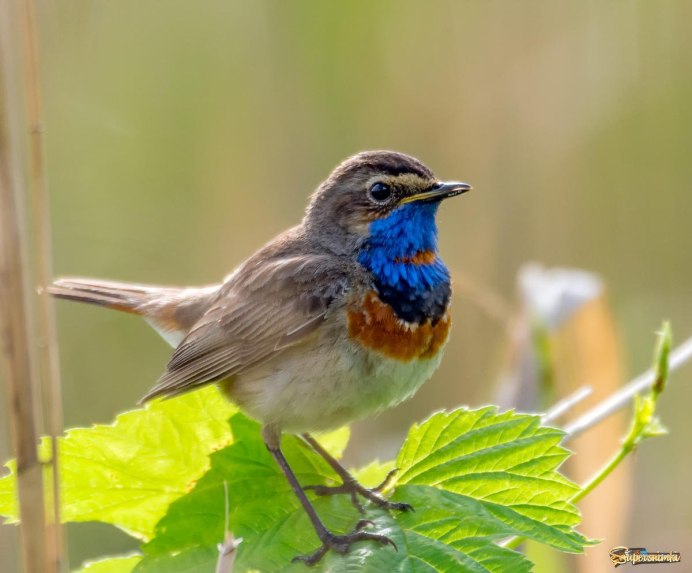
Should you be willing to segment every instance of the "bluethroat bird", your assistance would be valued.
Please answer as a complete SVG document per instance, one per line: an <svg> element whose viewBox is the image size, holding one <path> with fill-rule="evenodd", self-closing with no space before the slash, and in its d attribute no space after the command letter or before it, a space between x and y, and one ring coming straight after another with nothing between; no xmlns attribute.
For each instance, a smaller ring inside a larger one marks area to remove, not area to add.
<svg viewBox="0 0 692 573"><path fill-rule="evenodd" d="M276 237L234 270L221 284L198 288L173 288L75 278L58 279L49 289L58 298L87 302L141 316L175 348L162 376L142 400L174 396L217 382L224 393L245 412L263 424L262 437L308 515L322 544L314 553L297 558L314 565L329 549L345 554L354 542L366 540L395 545L387 536L363 530L368 521L362 519L351 533L337 536L325 527L303 490L311 487L318 496L346 492L361 511L359 496L384 509L408 510L409 504L391 502L380 494L387 480L379 488L366 489L311 436L310 432L331 429L394 406L413 395L438 367L450 330L451 275L439 256L436 214L441 201L472 189L466 182L439 182L430 169L413 157L392 151L368 151L341 162L312 195L302 222ZM338 487L301 486L280 448L281 432L297 433L322 457L344 482Z"/></svg>

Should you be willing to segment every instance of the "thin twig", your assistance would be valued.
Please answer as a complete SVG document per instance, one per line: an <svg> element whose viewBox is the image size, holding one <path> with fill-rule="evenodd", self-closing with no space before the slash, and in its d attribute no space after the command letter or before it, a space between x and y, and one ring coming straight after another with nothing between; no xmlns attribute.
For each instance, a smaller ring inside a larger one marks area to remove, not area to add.
<svg viewBox="0 0 692 573"><path fill-rule="evenodd" d="M224 541L218 545L218 550L219 554L216 566L215 573L232 573L238 546L243 541L242 538L235 538L229 528L229 508L230 504L229 500L228 485L227 481L224 481L224 497L225 518Z"/></svg>
<svg viewBox="0 0 692 573"><path fill-rule="evenodd" d="M591 386L583 386L571 394L559 401L548 410L541 416L541 420L542 424L549 424L563 415L592 394L593 390Z"/></svg>
<svg viewBox="0 0 692 573"><path fill-rule="evenodd" d="M566 441L575 437L597 424L631 402L634 396L647 390L655 383L655 373L653 369L649 369L622 388L574 421L563 428L567 434L563 440ZM671 352L669 359L669 368L672 373L685 363L692 359L692 336Z"/></svg>

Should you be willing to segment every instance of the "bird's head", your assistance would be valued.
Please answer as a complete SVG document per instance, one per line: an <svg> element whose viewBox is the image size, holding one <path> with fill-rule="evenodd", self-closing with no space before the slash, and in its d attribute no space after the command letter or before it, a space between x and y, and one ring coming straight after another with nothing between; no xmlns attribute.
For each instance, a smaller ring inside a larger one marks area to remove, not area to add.
<svg viewBox="0 0 692 573"><path fill-rule="evenodd" d="M418 160L408 155L391 151L366 151L353 156L338 165L312 196L304 221L305 229L324 246L339 254L347 254L366 245L391 245L392 256L413 256L419 250L436 248L436 236L435 215L440 202L444 199L460 195L472 188L464 182L443 182L437 179L430 169Z"/></svg>

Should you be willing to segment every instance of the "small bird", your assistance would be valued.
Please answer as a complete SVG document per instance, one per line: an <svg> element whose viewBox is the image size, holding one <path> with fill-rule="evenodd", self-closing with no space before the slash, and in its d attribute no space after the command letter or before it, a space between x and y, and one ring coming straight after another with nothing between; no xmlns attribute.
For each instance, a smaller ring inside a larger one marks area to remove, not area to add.
<svg viewBox="0 0 692 573"><path fill-rule="evenodd" d="M296 557L310 565L317 563L329 549L345 554L355 542L366 540L397 546L386 536L363 529L372 522L361 520L350 534L334 535L325 527L303 490L311 489L318 495L349 493L355 506L362 511L359 496L385 509L409 510L411 505L391 502L381 495L393 472L376 489L365 488L311 436L310 432L337 428L356 419L390 408L413 395L438 367L450 330L451 275L439 256L436 214L441 201L472 189L466 182L440 182L428 167L411 156L391 151L368 151L354 155L338 165L312 195L301 223L276 237L239 266L220 284L199 288L161 287L77 278L62 278L49 287L50 293L59 298L96 304L142 316L175 350L157 384L142 399L175 396L214 382L246 413L262 423L262 437L308 515L322 545L311 554ZM344 483L338 486L301 486L280 448L281 432L299 434L331 466Z"/></svg>

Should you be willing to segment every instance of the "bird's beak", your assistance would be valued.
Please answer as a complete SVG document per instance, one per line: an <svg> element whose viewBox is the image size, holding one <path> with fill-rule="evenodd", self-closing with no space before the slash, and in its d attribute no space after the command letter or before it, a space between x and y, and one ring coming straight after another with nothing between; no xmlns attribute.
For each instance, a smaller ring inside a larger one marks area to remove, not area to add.
<svg viewBox="0 0 692 573"><path fill-rule="evenodd" d="M472 189L470 184L463 182L438 182L426 191L409 196L401 200L401 204L416 202L435 202L462 194Z"/></svg>

